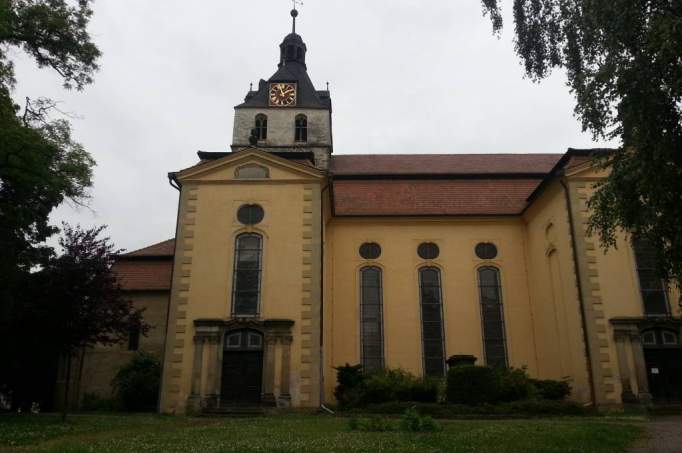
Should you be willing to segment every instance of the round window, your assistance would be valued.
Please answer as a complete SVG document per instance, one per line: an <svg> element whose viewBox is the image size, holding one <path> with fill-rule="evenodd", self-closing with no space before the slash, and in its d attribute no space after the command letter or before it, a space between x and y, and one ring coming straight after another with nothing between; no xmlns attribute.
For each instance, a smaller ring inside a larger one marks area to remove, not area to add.
<svg viewBox="0 0 682 453"><path fill-rule="evenodd" d="M381 254L381 247L376 243L365 243L360 246L359 253L362 258L367 259L377 259Z"/></svg>
<svg viewBox="0 0 682 453"><path fill-rule="evenodd" d="M475 248L475 253L478 258L483 259L494 259L498 253L497 248L494 244L490 243L478 243Z"/></svg>
<svg viewBox="0 0 682 453"><path fill-rule="evenodd" d="M237 218L239 222L245 225L254 225L259 223L263 220L264 216L264 211L262 207L258 205L254 204L247 204L240 207L237 213Z"/></svg>
<svg viewBox="0 0 682 453"><path fill-rule="evenodd" d="M423 259L427 259L428 260L437 258L439 255L439 247L434 243L423 243L418 246L417 252L419 256Z"/></svg>

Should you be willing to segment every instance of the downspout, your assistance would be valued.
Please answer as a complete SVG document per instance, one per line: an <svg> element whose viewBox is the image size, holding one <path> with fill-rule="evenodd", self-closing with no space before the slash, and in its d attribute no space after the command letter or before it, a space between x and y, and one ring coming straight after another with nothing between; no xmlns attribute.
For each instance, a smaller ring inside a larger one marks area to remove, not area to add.
<svg viewBox="0 0 682 453"><path fill-rule="evenodd" d="M162 369L157 402L157 413L161 413L161 402L163 386L166 353L167 343L168 345L169 326L172 292L172 285L175 267L176 254L174 250L173 259L173 264L171 270L171 286L168 297L165 330L161 368ZM181 201L181 187L176 178L175 173L169 173L168 176L169 184L179 192L178 199L178 204L176 218L175 240L177 241L177 237L179 226L179 217Z"/></svg>
<svg viewBox="0 0 682 453"><path fill-rule="evenodd" d="M581 323L585 348L585 352L587 360L588 381L590 386L590 392L592 404L596 406L596 398L593 371L592 359L590 350L589 337L587 327L583 290L581 282L581 275L578 256L576 240L574 219L571 205L569 189L563 177L559 177L559 181L564 190L565 199L569 223L573 258L577 287L580 311L581 315Z"/></svg>
<svg viewBox="0 0 682 453"><path fill-rule="evenodd" d="M324 371L325 368L324 363L324 276L325 278L324 269L324 252L326 239L324 235L325 231L324 226L324 195L329 187L328 183L322 190L320 195L320 237L321 241L320 260L320 270L321 274L320 283L320 371L320 407L325 410L331 412L324 404L324 390L325 386Z"/></svg>

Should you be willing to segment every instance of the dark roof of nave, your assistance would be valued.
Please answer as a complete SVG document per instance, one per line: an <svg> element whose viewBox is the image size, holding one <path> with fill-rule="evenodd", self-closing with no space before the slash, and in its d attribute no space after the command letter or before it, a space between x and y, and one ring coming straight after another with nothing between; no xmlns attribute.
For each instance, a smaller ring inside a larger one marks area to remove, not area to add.
<svg viewBox="0 0 682 453"><path fill-rule="evenodd" d="M467 175L471 176L482 175L528 175L543 177L548 174L561 158L563 154L381 154L335 155L331 159L330 172L335 176L370 176L393 175Z"/></svg>
<svg viewBox="0 0 682 453"><path fill-rule="evenodd" d="M175 247L175 239L173 238L133 251L121 255L120 258L126 259L145 258L156 258L171 257L174 255Z"/></svg>
<svg viewBox="0 0 682 453"><path fill-rule="evenodd" d="M175 238L164 241L121 255L117 259L112 268L112 272L122 289L128 291L165 291L170 289L173 264L173 258L175 250Z"/></svg>

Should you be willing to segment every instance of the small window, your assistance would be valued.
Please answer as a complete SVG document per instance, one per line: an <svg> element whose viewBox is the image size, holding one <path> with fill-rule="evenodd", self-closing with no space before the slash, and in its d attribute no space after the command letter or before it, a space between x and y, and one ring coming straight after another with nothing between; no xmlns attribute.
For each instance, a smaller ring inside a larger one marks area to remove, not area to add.
<svg viewBox="0 0 682 453"><path fill-rule="evenodd" d="M497 248L494 244L490 243L480 243L476 245L475 250L476 256L480 259L488 260L496 257L498 253Z"/></svg>
<svg viewBox="0 0 682 453"><path fill-rule="evenodd" d="M248 204L240 207L237 213L237 218L239 222L245 225L254 225L259 224L263 220L264 216L264 211L262 207L258 205L254 204Z"/></svg>
<svg viewBox="0 0 682 453"><path fill-rule="evenodd" d="M381 247L376 243L365 243L360 246L359 252L360 256L365 259L377 259L381 254Z"/></svg>
<svg viewBox="0 0 682 453"><path fill-rule="evenodd" d="M663 345L677 345L678 343L678 336L674 332L668 331L663 331L662 334Z"/></svg>
<svg viewBox="0 0 682 453"><path fill-rule="evenodd" d="M267 140L267 130L268 124L267 126L268 121L267 116L263 114L258 114L255 119L255 138L260 141Z"/></svg>
<svg viewBox="0 0 682 453"><path fill-rule="evenodd" d="M423 259L429 260L436 259L439 255L439 247L434 243L423 243L418 246L417 252L419 257Z"/></svg>
<svg viewBox="0 0 682 453"><path fill-rule="evenodd" d="M655 345L657 344L655 332L651 331L647 331L649 332L644 332L642 335L642 343L645 345Z"/></svg>
<svg viewBox="0 0 682 453"><path fill-rule="evenodd" d="M251 333L251 331L248 335L248 347L251 349L260 349L262 346L262 337L260 334L256 333Z"/></svg>
<svg viewBox="0 0 682 453"><path fill-rule="evenodd" d="M268 168L257 165L249 164L251 165L245 165L237 168L235 172L235 177L238 179L265 179L269 178L269 173Z"/></svg>
<svg viewBox="0 0 682 453"><path fill-rule="evenodd" d="M242 335L238 331L238 333L229 334L226 339L226 348L231 349L237 349L241 347L241 339Z"/></svg>
<svg viewBox="0 0 682 453"><path fill-rule="evenodd" d="M307 142L307 117L304 115L298 115L295 120L295 142Z"/></svg>
<svg viewBox="0 0 682 453"><path fill-rule="evenodd" d="M139 324L135 324L130 327L129 331L128 340L128 351L136 351L139 349L140 333L140 328Z"/></svg>

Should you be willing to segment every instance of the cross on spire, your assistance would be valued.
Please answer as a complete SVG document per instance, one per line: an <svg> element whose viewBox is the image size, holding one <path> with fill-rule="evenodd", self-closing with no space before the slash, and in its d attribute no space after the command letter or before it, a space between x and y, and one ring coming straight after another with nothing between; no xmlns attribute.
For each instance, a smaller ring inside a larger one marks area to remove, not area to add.
<svg viewBox="0 0 682 453"><path fill-rule="evenodd" d="M298 15L297 5L303 5L303 2L300 0L292 0L293 9L291 11L291 15L293 19L292 32L292 33L296 34L296 18Z"/></svg>

